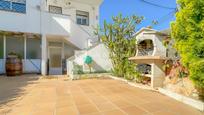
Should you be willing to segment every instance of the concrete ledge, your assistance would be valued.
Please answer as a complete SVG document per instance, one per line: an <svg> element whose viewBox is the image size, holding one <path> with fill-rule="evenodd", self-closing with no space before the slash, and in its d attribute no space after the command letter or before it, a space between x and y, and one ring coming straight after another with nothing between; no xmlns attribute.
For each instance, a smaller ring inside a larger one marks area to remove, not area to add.
<svg viewBox="0 0 204 115"><path fill-rule="evenodd" d="M99 73L101 74L97 73L88 73L86 74L80 74L76 75L72 74L68 75L70 78L70 80L78 80L83 79L94 78L98 78L105 77L110 75L110 73Z"/></svg>
<svg viewBox="0 0 204 115"><path fill-rule="evenodd" d="M159 92L176 100L191 106L199 110L204 112L204 102L190 98L179 94L173 92L162 88L158 88Z"/></svg>
<svg viewBox="0 0 204 115"><path fill-rule="evenodd" d="M130 85L131 86L136 87L142 89L154 91L157 91L155 89L150 86L147 86L140 84L133 83L123 78L116 77L111 75L108 75L108 77L112 79L121 81L126 83Z"/></svg>

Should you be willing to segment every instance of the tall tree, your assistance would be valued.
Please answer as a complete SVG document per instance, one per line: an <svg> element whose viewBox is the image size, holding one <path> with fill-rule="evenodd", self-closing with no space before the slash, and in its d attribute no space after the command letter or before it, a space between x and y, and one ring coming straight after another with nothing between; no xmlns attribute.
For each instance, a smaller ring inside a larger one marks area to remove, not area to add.
<svg viewBox="0 0 204 115"><path fill-rule="evenodd" d="M190 73L190 77L198 88L204 89L204 0L177 0L178 6L178 11L176 14L176 21L172 23L171 27L172 31L172 38L174 38L176 43L175 46L179 52L181 56L181 59L184 65L189 69Z"/></svg>
<svg viewBox="0 0 204 115"><path fill-rule="evenodd" d="M135 70L136 65L128 60L129 57L135 56L136 50L136 40L135 36L132 36L135 34L137 25L140 24L143 19L143 17L139 17L134 15L133 16L125 17L124 18L121 14L117 16L112 18L113 22L114 23L107 23L105 20L103 27L99 27L96 32L96 34L100 36L101 40L108 48L110 52L110 57L112 61L113 67L113 73L118 76L121 77L125 77L128 79L132 79L136 78L139 74L137 74L136 69Z"/></svg>

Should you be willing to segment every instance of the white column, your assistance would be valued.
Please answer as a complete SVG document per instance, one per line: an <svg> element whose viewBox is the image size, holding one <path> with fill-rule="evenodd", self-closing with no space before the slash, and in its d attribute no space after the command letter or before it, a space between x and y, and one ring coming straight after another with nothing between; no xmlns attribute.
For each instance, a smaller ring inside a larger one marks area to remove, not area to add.
<svg viewBox="0 0 204 115"><path fill-rule="evenodd" d="M46 74L47 76L47 44L46 35L42 35L41 42L41 48L42 52L41 56L42 54L41 65L41 74L45 76Z"/></svg>

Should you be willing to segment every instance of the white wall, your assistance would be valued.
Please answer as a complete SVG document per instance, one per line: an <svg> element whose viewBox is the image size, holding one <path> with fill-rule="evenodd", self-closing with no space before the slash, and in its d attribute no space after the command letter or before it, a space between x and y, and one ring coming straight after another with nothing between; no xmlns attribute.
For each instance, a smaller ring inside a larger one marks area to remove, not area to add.
<svg viewBox="0 0 204 115"><path fill-rule="evenodd" d="M92 26L96 26L98 24L99 20L95 18L99 15L99 5L89 4L84 3L86 2L79 2L71 1L72 5L73 6L69 7L65 6L65 4L63 0L58 0L58 4L53 3L53 0L48 0L48 4L47 5L46 5L45 1L37 0L27 0L26 3L26 9L27 9L25 14L21 13L17 13L5 11L0 10L0 30L7 31L19 32L28 33L36 33L40 34L53 35L63 36L68 39L67 40L72 42L73 44L82 49L87 48L87 40L93 37L93 30ZM88 26L81 26L76 24L76 10L80 10L89 12L89 17L90 25ZM48 6L49 4L62 7L63 11L63 15L57 14L48 13ZM41 5L41 8L37 7ZM41 9L42 11L39 10Z"/></svg>
<svg viewBox="0 0 204 115"><path fill-rule="evenodd" d="M39 59L32 59L30 60L26 59L28 60L23 60L23 73L40 73L41 71L41 60Z"/></svg>
<svg viewBox="0 0 204 115"><path fill-rule="evenodd" d="M111 61L109 57L109 52L107 48L106 48L104 44L100 44L96 46L89 50L84 52L83 54L76 56L74 62L80 65L84 66L84 70L87 71L89 71L88 67L87 67L85 63L84 65L84 57L88 55L92 57L93 61L92 67L92 71L110 71L112 69L112 65Z"/></svg>
<svg viewBox="0 0 204 115"><path fill-rule="evenodd" d="M26 10L26 14L21 13L17 13L6 11L4 11L0 10L0 30L8 31L21 32L36 33L40 33L40 12L37 8L37 7L35 6L40 5L41 0L26 0L26 6L27 4Z"/></svg>
<svg viewBox="0 0 204 115"><path fill-rule="evenodd" d="M40 65L41 67L41 60L39 59L33 59L31 60L35 65L35 66L28 60L24 60L22 61L23 63L23 73L39 73L39 70L35 67L36 65L39 69L41 69ZM0 74L5 74L5 59L0 59Z"/></svg>
<svg viewBox="0 0 204 115"><path fill-rule="evenodd" d="M62 13L66 15L70 15L73 21L74 20L75 22L76 18L76 10L85 11L85 12L89 12L89 15L90 23L89 27L94 26L95 26L99 23L95 23L99 20L96 20L96 16L100 15L99 14L99 10L98 12L99 8L99 3L98 5L90 4L86 4L82 1L78 1L78 2L75 0L70 1L66 2L63 0L48 0L48 4L47 6L51 5L55 6L62 7ZM49 8L49 7L47 7L46 9L48 12ZM91 1L98 1L96 0L88 0ZM69 6L68 2L72 3ZM97 0L99 1L101 0ZM86 29L86 26L85 27Z"/></svg>

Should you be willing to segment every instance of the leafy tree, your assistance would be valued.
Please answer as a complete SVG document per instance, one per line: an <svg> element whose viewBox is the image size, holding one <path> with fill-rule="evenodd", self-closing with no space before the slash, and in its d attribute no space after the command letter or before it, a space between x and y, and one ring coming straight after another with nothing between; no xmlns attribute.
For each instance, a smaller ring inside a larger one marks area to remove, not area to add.
<svg viewBox="0 0 204 115"><path fill-rule="evenodd" d="M142 22L143 18L144 17L140 17L133 15L134 16L124 17L121 14L117 16L112 18L113 22L114 23L107 23L105 20L103 27L98 27L97 31L96 32L97 35L100 36L101 40L108 48L110 52L110 57L112 61L113 67L113 73L118 76L120 77L124 77L131 80L136 78L140 75L136 72L135 67L137 66L132 62L127 59L130 57L135 56L136 50L136 40L134 36L133 36L136 31L136 26Z"/></svg>
<svg viewBox="0 0 204 115"><path fill-rule="evenodd" d="M175 40L175 46L181 56L181 59L184 65L188 68L190 73L190 77L193 81L195 83L196 87L204 89L204 0L177 0L178 6L178 11L176 14L176 21L172 23L171 28L172 32L172 36Z"/></svg>

